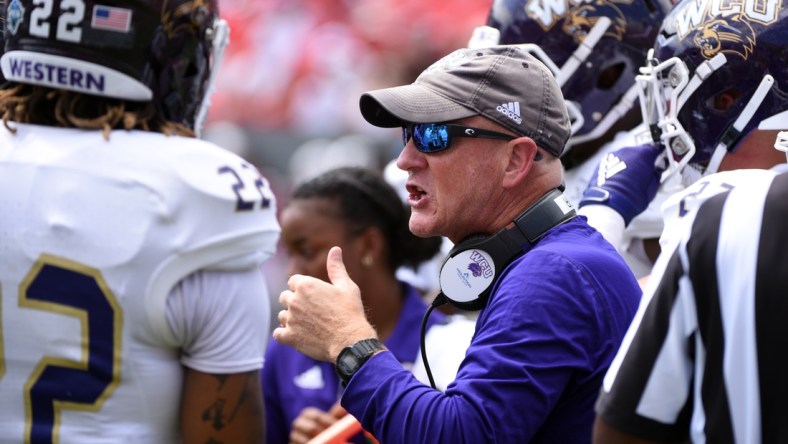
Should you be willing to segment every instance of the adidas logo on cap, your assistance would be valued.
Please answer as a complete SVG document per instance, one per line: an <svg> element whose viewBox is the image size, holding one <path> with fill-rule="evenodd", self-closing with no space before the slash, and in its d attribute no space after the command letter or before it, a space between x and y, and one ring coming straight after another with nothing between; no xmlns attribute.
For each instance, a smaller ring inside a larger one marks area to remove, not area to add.
<svg viewBox="0 0 788 444"><path fill-rule="evenodd" d="M499 105L496 109L497 111L505 115L509 118L516 122L517 124L521 124L522 120L520 112L520 106L519 102L510 102Z"/></svg>

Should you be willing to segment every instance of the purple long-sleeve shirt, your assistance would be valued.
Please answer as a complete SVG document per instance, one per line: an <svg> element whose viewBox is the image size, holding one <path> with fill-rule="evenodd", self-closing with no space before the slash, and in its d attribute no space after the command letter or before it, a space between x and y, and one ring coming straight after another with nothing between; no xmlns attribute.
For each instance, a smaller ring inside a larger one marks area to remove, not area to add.
<svg viewBox="0 0 788 444"><path fill-rule="evenodd" d="M313 406L326 411L340 399L340 383L332 363L316 361L290 347L271 340L266 351L264 367L261 375L264 394L266 417L266 444L287 443L293 421L305 407ZM413 287L404 284L406 288L404 303L394 330L385 343L393 359L400 368L411 368L417 357L420 349L419 336L421 322L427 308L420 295ZM433 311L428 321L428 327L445 320L445 315Z"/></svg>
<svg viewBox="0 0 788 444"><path fill-rule="evenodd" d="M454 382L442 393L419 382L399 364L392 353L382 352L366 362L350 381L342 397L342 405L361 421L362 425L383 443L590 443L595 403L605 373L637 308L641 291L632 273L617 252L581 216L550 230L535 246L524 246L525 253L510 264L496 283L487 306L480 313L474 337Z"/></svg>

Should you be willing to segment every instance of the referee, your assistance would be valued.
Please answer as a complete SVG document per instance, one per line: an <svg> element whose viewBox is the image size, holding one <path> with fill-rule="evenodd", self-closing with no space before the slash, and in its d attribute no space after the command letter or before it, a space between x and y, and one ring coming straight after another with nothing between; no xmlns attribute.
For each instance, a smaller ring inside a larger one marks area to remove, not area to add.
<svg viewBox="0 0 788 444"><path fill-rule="evenodd" d="M788 173L779 167L771 170L743 170L727 172L742 175L732 188L711 197L702 204L684 233L659 258L637 314L607 375L596 407L598 415L594 431L594 443L693 442L726 443L788 443L788 228Z"/></svg>

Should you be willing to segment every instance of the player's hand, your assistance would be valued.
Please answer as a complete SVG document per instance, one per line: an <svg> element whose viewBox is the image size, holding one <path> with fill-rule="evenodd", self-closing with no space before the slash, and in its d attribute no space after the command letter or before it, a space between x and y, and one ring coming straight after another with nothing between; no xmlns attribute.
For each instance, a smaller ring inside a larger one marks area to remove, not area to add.
<svg viewBox="0 0 788 444"><path fill-rule="evenodd" d="M375 338L377 334L366 318L358 287L350 278L342 260L342 253L340 247L332 247L327 258L328 283L316 278L297 274L290 277L288 281L288 289L280 294L279 301L284 308L278 315L279 327L273 331L273 338L283 344L292 346L301 352L314 359L333 363L343 348L362 339Z"/></svg>
<svg viewBox="0 0 788 444"><path fill-rule="evenodd" d="M626 225L636 216L646 209L655 196L659 187L662 170L657 164L657 159L664 150L652 144L623 148L609 153L602 159L583 194L580 204L581 208L587 205L604 205L610 207L622 216Z"/></svg>
<svg viewBox="0 0 788 444"><path fill-rule="evenodd" d="M304 444L332 425L339 419L343 417L347 414L346 410L337 402L328 412L312 407L308 407L302 410L296 419L293 421L289 438L289 444Z"/></svg>

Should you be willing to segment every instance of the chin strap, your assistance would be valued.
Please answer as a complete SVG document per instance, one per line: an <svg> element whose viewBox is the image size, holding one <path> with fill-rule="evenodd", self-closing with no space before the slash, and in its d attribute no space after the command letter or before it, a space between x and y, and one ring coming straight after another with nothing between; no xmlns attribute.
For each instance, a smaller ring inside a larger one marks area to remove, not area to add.
<svg viewBox="0 0 788 444"><path fill-rule="evenodd" d="M734 123L723 134L714 152L704 173L706 175L716 173L725 155L733 150L741 138L743 128L748 124L774 84L774 78L767 74L763 78L758 87L741 113Z"/></svg>

